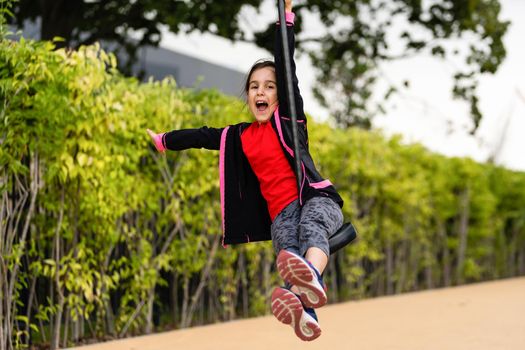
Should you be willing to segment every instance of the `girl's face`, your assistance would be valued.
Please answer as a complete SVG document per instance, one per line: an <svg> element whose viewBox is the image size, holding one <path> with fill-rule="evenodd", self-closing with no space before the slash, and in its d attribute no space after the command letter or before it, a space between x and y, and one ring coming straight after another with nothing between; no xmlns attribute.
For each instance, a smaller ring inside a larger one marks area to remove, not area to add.
<svg viewBox="0 0 525 350"><path fill-rule="evenodd" d="M253 71L250 77L247 94L248 103L250 110L258 122L261 123L267 122L273 114L278 104L277 89L275 71L272 67L264 67Z"/></svg>

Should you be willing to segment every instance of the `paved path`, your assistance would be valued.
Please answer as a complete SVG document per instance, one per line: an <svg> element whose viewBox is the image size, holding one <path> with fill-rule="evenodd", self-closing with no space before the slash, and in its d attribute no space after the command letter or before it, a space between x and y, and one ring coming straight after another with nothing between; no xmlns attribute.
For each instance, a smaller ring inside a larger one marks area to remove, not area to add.
<svg viewBox="0 0 525 350"><path fill-rule="evenodd" d="M271 316L262 317L120 340L76 348L80 350L198 350L202 349L225 350L291 350L295 349L411 350L525 350L525 277L458 287L391 296L326 306L318 311L323 334L317 340L307 343L298 340L289 326L282 325Z"/></svg>

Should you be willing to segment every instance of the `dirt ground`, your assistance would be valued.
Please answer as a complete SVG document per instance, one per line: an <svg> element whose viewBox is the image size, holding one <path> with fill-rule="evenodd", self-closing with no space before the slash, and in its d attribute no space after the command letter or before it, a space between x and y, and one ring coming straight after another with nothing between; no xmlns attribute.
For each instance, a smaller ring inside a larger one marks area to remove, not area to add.
<svg viewBox="0 0 525 350"><path fill-rule="evenodd" d="M303 342L296 338L291 327L280 323L271 316L237 321L114 341L75 348L81 350L171 350L175 349L252 350L310 349L409 350L448 350L452 349L471 350L525 350L525 278L510 279L458 287L406 294L331 305L319 309L318 314L323 334L313 342Z"/></svg>

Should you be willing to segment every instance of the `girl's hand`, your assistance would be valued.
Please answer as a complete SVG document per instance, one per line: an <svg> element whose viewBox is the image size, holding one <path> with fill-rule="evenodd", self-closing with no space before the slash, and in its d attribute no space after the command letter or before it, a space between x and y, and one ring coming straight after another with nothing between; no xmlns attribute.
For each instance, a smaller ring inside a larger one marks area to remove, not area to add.
<svg viewBox="0 0 525 350"><path fill-rule="evenodd" d="M285 0L285 11L288 12L292 12L292 0Z"/></svg>
<svg viewBox="0 0 525 350"><path fill-rule="evenodd" d="M149 129L147 129L147 131L150 136L151 137L158 152L164 153L166 149L163 144L162 142L162 138L163 134L157 134L151 130Z"/></svg>

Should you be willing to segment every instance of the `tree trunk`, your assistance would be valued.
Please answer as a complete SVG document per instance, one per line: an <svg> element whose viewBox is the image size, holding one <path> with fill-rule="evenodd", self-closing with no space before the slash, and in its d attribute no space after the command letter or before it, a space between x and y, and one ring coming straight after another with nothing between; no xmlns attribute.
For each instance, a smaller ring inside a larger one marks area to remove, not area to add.
<svg viewBox="0 0 525 350"><path fill-rule="evenodd" d="M267 301L267 306L270 307L270 297L273 290L271 282L271 270L273 263L273 252L268 253L270 254L263 253L262 273L263 283L262 283L264 290L264 296Z"/></svg>
<svg viewBox="0 0 525 350"><path fill-rule="evenodd" d="M145 334L149 334L152 332L153 328L153 311L154 301L155 291L155 287L151 287L148 292L147 311L146 321Z"/></svg>
<svg viewBox="0 0 525 350"><path fill-rule="evenodd" d="M12 199L11 200L5 191L2 200L2 207L0 211L2 218L2 222L7 222L7 225L1 225L0 246L0 257L11 256L16 245L20 247L22 256L25 251L25 247L30 226L35 212L37 195L41 187L41 172L38 152L34 152L29 158L29 192L24 186L16 175L12 175L14 179ZM9 268L4 259L0 258L0 346L5 349L13 349L13 334L17 313L17 301L15 291L18 280L18 274L20 267L20 260L15 260ZM3 184L8 183L5 173L1 180ZM20 230L19 223L23 221L25 225ZM26 209L26 201L30 197L29 205Z"/></svg>
<svg viewBox="0 0 525 350"><path fill-rule="evenodd" d="M104 303L105 311L105 317L107 326L107 330L111 336L115 336L116 334L115 323L113 310L111 305L111 301L109 297Z"/></svg>
<svg viewBox="0 0 525 350"><path fill-rule="evenodd" d="M179 319L178 294L178 275L176 271L175 270L172 274L171 293L171 303L172 315L174 326L178 323Z"/></svg>
<svg viewBox="0 0 525 350"><path fill-rule="evenodd" d="M79 339L79 335L80 331L79 332L80 324L80 320L82 316L78 315L76 320L73 320L72 329L72 340L74 344L78 344L77 343Z"/></svg>
<svg viewBox="0 0 525 350"><path fill-rule="evenodd" d="M426 288L431 290L434 286L433 279L433 262L432 264L433 258L432 251L431 247L428 247L428 245L425 245L425 249L424 253L426 261L425 272L425 280Z"/></svg>
<svg viewBox="0 0 525 350"><path fill-rule="evenodd" d="M0 290L0 319L2 320L2 324L0 324L0 350L6 350L7 342L6 335L4 331L4 319L6 318L4 314L4 292L3 288L1 289ZM2 286L5 285L4 280L5 280L3 275L4 267L0 265L0 279L2 282Z"/></svg>
<svg viewBox="0 0 525 350"><path fill-rule="evenodd" d="M329 261L329 270L331 278L330 295L330 300L335 303L338 302L338 288L337 273L335 263L335 257L332 257Z"/></svg>
<svg viewBox="0 0 525 350"><path fill-rule="evenodd" d="M512 229L512 237L508 245L508 261L506 262L507 266L506 271L507 269L508 273L505 277L511 277L515 276L519 266L518 263L518 244L519 230L515 225Z"/></svg>
<svg viewBox="0 0 525 350"><path fill-rule="evenodd" d="M238 269L237 270L240 275L241 282L242 298L242 302L243 316L248 318L249 312L249 306L248 283L248 278L247 273L245 253L241 252L239 255Z"/></svg>
<svg viewBox="0 0 525 350"><path fill-rule="evenodd" d="M213 297L214 293L214 291L213 290L209 290L207 294L208 296L208 313L207 322L210 323L215 323L216 321L216 309Z"/></svg>
<svg viewBox="0 0 525 350"><path fill-rule="evenodd" d="M0 331L0 350L6 350L7 342L6 334L4 330L4 324L7 315L5 314L4 303L8 301L6 288L8 284L7 281L8 277L4 272L8 271L3 259L0 259ZM0 212L0 222L10 222L9 210L11 202L8 197L6 190L2 194ZM8 225L0 225L0 255L4 256L5 252L5 243L8 232ZM7 184L7 176L3 170L0 180L0 186Z"/></svg>
<svg viewBox="0 0 525 350"><path fill-rule="evenodd" d="M81 13L82 15L83 0L40 0L40 5L42 9L41 40L51 40L55 37L61 37L65 39L65 42L59 43L59 47L69 46L73 30L75 26L75 20Z"/></svg>
<svg viewBox="0 0 525 350"><path fill-rule="evenodd" d="M469 215L470 192L468 186L462 193L460 199L460 216L458 237L459 241L457 255L456 280L458 284L462 284L464 281L464 274L463 274L465 258L467 246L467 242Z"/></svg>
<svg viewBox="0 0 525 350"><path fill-rule="evenodd" d="M86 320L84 316L83 316L79 318L79 322L78 329L79 330L78 337L79 339L84 338L85 334L85 326Z"/></svg>
<svg viewBox="0 0 525 350"><path fill-rule="evenodd" d="M522 248L520 251L518 258L519 274L520 275L525 275L525 248Z"/></svg>
<svg viewBox="0 0 525 350"><path fill-rule="evenodd" d="M56 289L58 297L58 304L57 313L55 318L55 322L53 330L53 335L51 339L50 349L53 350L60 348L60 335L62 319L63 310L65 299L60 281L60 272L61 264L60 266L61 252L61 240L60 235L62 224L64 211L65 193L64 187L62 188L60 209L58 221L55 233L55 279Z"/></svg>
<svg viewBox="0 0 525 350"><path fill-rule="evenodd" d="M407 264L409 264L409 260L410 256L407 253L407 240L403 239L399 247L396 251L394 271L398 272L398 278L395 284L395 293L397 294L402 293L405 289L406 278L407 270Z"/></svg>
<svg viewBox="0 0 525 350"><path fill-rule="evenodd" d="M191 302L188 309L187 314L183 316L184 323L181 322L181 328L187 328L190 324L198 302L203 290L206 285L212 267L215 260L215 257L221 236L216 235L214 242L205 267L201 273L201 278L198 286L191 299Z"/></svg>
<svg viewBox="0 0 525 350"><path fill-rule="evenodd" d="M204 324L205 308L205 296L204 298L205 293L202 294L204 295L200 298L199 299L199 305L198 309L199 313L199 325L203 325Z"/></svg>
<svg viewBox="0 0 525 350"><path fill-rule="evenodd" d="M410 258L410 267L408 271L408 275L411 282L407 287L409 291L415 291L419 290L419 280L418 278L420 265L421 255L421 251L422 247L420 242L412 243L408 241L408 246Z"/></svg>
<svg viewBox="0 0 525 350"><path fill-rule="evenodd" d="M187 323L186 317L188 313L187 310L188 310L189 298L189 276L185 275L183 277L183 297L181 315L180 328L184 328Z"/></svg>
<svg viewBox="0 0 525 350"><path fill-rule="evenodd" d="M443 286L447 287L451 285L451 268L450 255L448 247L448 240L445 225L442 221L438 219L437 224L438 235L441 240L442 244L442 256L443 278Z"/></svg>
<svg viewBox="0 0 525 350"><path fill-rule="evenodd" d="M361 294L366 294L366 291L364 286L365 280L365 275L363 272L358 278L356 282L356 288L359 292ZM365 271L362 259L358 259L360 260L356 263L356 267L358 267Z"/></svg>
<svg viewBox="0 0 525 350"><path fill-rule="evenodd" d="M387 238L385 244L386 242L385 251L385 268L386 290L386 294L389 295L393 294L394 290L393 286L394 262L394 257L392 243L390 238Z"/></svg>
<svg viewBox="0 0 525 350"><path fill-rule="evenodd" d="M28 299L27 311L26 316L28 321L26 324L25 331L27 335L28 343L30 340L31 329L30 327L31 319L31 315L33 304L33 299L35 298L36 276L32 276L31 281L29 295L27 301Z"/></svg>
<svg viewBox="0 0 525 350"><path fill-rule="evenodd" d="M64 323L63 334L62 347L65 348L67 347L67 342L69 335L69 329L70 317L70 313L68 308L66 305L64 315L65 313L65 319Z"/></svg>

